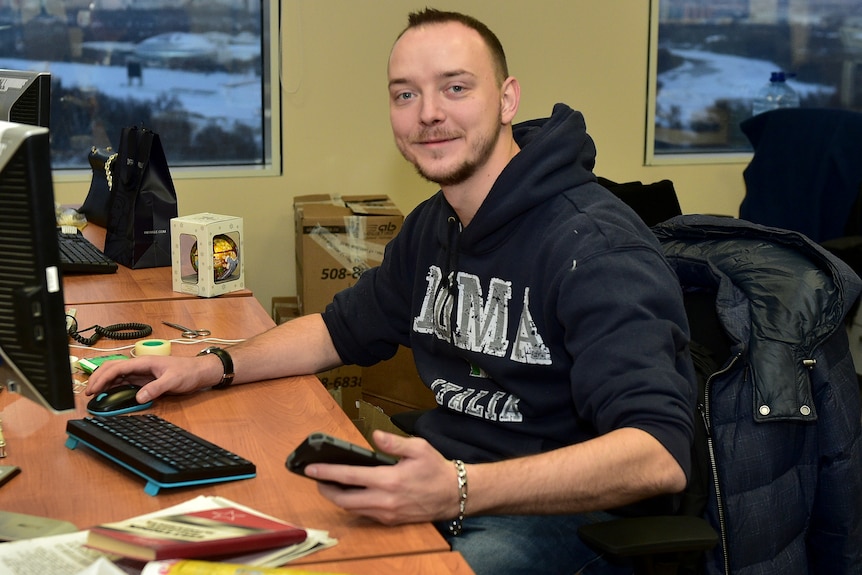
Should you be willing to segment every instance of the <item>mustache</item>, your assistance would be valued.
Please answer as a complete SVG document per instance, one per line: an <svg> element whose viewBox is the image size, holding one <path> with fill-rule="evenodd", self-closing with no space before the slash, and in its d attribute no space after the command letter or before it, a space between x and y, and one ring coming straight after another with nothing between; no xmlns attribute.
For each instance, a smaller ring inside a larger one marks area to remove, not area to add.
<svg viewBox="0 0 862 575"><path fill-rule="evenodd" d="M461 133L446 130L442 130L438 128L432 129L424 129L417 133L411 140L415 143L422 143L432 141L438 141L455 139L461 137Z"/></svg>

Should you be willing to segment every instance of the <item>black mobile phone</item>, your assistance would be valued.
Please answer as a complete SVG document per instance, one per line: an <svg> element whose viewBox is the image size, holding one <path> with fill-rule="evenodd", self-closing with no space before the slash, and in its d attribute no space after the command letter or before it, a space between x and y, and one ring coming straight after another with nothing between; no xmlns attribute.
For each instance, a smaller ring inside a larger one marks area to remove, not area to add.
<svg viewBox="0 0 862 575"><path fill-rule="evenodd" d="M372 466L396 464L397 459L388 455L373 451L321 432L316 432L309 435L288 457L286 461L286 466L290 471L304 476L305 467L312 463L331 463L349 465Z"/></svg>

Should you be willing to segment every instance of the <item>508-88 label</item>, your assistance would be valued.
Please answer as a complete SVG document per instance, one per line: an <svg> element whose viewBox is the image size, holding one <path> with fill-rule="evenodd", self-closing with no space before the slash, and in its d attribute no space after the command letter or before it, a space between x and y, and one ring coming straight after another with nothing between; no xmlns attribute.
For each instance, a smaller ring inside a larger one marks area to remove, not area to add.
<svg viewBox="0 0 862 575"><path fill-rule="evenodd" d="M363 268L356 266L350 270L346 268L326 268L322 269L320 279L323 280L335 280L354 279L358 279L367 268Z"/></svg>

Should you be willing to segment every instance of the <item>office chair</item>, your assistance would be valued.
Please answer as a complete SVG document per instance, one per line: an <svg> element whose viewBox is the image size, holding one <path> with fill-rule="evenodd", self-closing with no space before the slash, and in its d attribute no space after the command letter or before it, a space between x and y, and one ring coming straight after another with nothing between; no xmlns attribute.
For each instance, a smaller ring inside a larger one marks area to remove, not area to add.
<svg viewBox="0 0 862 575"><path fill-rule="evenodd" d="M718 319L714 290L697 290L684 293L684 303L692 334L691 352L698 384L698 399L694 416L695 436L692 448L692 468L690 478L675 514L622 518L581 526L577 535L589 546L613 563L630 564L635 575L646 575L698 573L705 552L718 545L719 535L704 517L713 479L710 463L708 434L700 410L705 403L707 379L730 359L730 342Z"/></svg>
<svg viewBox="0 0 862 575"><path fill-rule="evenodd" d="M647 185L639 181L619 183L598 175L598 183L610 191L635 211L648 226L653 226L683 213L672 181L664 179Z"/></svg>
<svg viewBox="0 0 862 575"><path fill-rule="evenodd" d="M692 451L692 472L689 484L684 492L676 515L666 516L623 517L617 520L582 526L577 535L586 543L613 561L632 564L635 574L676 573L694 569L704 552L718 544L718 534L703 517L709 491L710 472L705 429L700 413L695 413L696 437ZM706 379L730 354L729 342L719 324L715 309L715 292L697 291L685 294L684 302L693 332L692 355L698 378L698 405L703 405ZM649 184L638 182L618 183L600 176L597 181L632 208L649 227L683 214L672 181L663 180Z"/></svg>

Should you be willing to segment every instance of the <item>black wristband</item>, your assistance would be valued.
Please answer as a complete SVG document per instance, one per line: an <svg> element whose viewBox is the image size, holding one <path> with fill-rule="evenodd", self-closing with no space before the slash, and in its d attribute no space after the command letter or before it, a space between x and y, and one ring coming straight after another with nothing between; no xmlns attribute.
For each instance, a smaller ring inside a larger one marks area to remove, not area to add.
<svg viewBox="0 0 862 575"><path fill-rule="evenodd" d="M212 389L224 389L231 385L234 378L234 374L233 361L228 352L221 348L215 347L208 347L200 352L197 356L212 354L217 356L220 360L222 362L224 373L220 382L212 387Z"/></svg>

